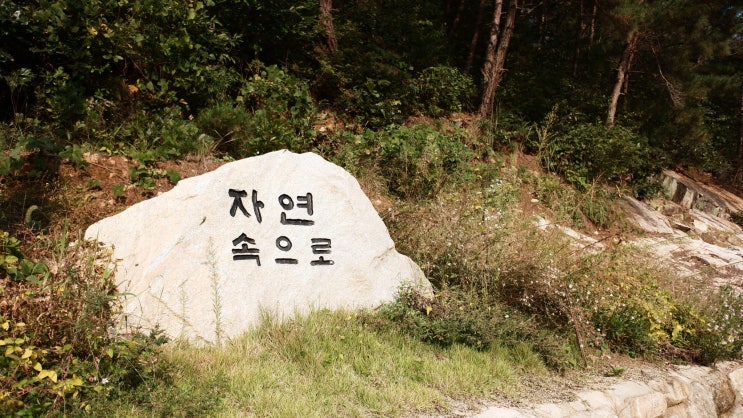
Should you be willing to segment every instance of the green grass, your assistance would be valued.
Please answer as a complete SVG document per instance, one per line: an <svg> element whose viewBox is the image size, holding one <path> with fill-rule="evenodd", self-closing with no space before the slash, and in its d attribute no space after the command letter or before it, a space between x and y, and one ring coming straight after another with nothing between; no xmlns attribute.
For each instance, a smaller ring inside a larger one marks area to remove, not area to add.
<svg viewBox="0 0 743 418"><path fill-rule="evenodd" d="M414 413L433 413L447 411L449 399L472 401L499 394L515 394L519 372L545 373L545 368L526 346L511 350L500 347L480 351L460 345L443 348L425 343L393 330L378 331L365 324L356 313L319 311L283 324L268 319L258 329L220 347L196 347L184 342L170 344L164 348L164 357L177 371L176 385L168 391L208 391L204 382L210 381L220 386L214 393L221 399L204 412L210 416L319 416L399 416ZM138 403L123 399L113 405L105 405L105 412L113 416L151 416L170 411L171 405L158 406L155 400ZM153 388L151 397L164 396L160 389ZM203 394L195 393L194 398L204 398Z"/></svg>

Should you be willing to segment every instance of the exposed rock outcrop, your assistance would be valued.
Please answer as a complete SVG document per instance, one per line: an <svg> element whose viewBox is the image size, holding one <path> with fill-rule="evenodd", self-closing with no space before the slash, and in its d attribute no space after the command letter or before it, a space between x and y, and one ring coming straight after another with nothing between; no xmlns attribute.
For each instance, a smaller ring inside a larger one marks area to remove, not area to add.
<svg viewBox="0 0 743 418"><path fill-rule="evenodd" d="M721 286L731 286L743 292L743 228L729 220L731 215L743 211L743 199L717 186L701 183L681 174L667 170L663 172L663 183L667 198L644 202L625 196L622 203L629 220L647 235L632 242L664 259L683 277L691 277L701 275L702 269L712 283Z"/></svg>
<svg viewBox="0 0 743 418"><path fill-rule="evenodd" d="M676 366L666 373L664 377L645 381L627 381L616 384L602 390L590 390L577 393L575 401L564 403L546 403L522 408L490 407L475 415L479 418L628 418L743 418L743 364L728 361L713 368L698 366Z"/></svg>

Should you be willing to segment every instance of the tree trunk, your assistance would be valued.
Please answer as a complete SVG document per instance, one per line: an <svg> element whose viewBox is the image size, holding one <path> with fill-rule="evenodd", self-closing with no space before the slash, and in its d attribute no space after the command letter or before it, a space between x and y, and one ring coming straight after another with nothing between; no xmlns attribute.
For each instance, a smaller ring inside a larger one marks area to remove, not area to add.
<svg viewBox="0 0 743 418"><path fill-rule="evenodd" d="M447 37L451 39L454 37L459 26L466 6L467 0L460 0L457 5L456 14L449 24L447 31ZM446 12L447 16L451 16L453 8L450 2L447 2Z"/></svg>
<svg viewBox="0 0 743 418"><path fill-rule="evenodd" d="M743 182L743 93L741 97L739 129L739 137L737 153L737 161L736 174L733 180L737 183Z"/></svg>
<svg viewBox="0 0 743 418"><path fill-rule="evenodd" d="M475 28L471 41L468 55L465 67L465 74L469 74L471 70L474 61L474 57L477 45L479 38L480 28L482 21L486 0L480 0Z"/></svg>
<svg viewBox="0 0 743 418"><path fill-rule="evenodd" d="M334 29L332 17L332 0L320 0L320 8L321 14L320 19L321 23L325 30L327 46L331 54L337 52L338 49L337 40Z"/></svg>
<svg viewBox="0 0 743 418"><path fill-rule="evenodd" d="M574 55L573 60L573 67L572 74L575 79L578 73L579 63L581 55L582 46L585 35L587 29L587 25L585 21L584 6L584 0L579 0L579 11L578 28L576 36L575 45Z"/></svg>
<svg viewBox="0 0 743 418"><path fill-rule="evenodd" d="M593 7L591 17L589 35L589 42L588 47L590 50L593 46L595 37L596 25L597 16L598 10L598 0L593 0Z"/></svg>
<svg viewBox="0 0 743 418"><path fill-rule="evenodd" d="M573 77L577 77L579 71L581 58L584 51L590 51L593 45L595 36L597 14L598 10L598 0L594 0L590 1L590 13L587 12L587 6L584 0L580 0L578 6L579 17L578 21L573 62Z"/></svg>
<svg viewBox="0 0 743 418"><path fill-rule="evenodd" d="M610 128L614 125L618 102L621 94L628 82L629 70L633 61L637 45L641 34L636 30L632 30L629 35L619 64L617 70L617 80L614 87L608 109L606 122L606 126Z"/></svg>
<svg viewBox="0 0 743 418"><path fill-rule="evenodd" d="M518 0L509 0L508 13L505 24L501 28L502 0L496 0L491 30L483 70L483 92L480 107L478 112L480 117L483 118L489 117L493 110L496 90L502 80L506 55L510 40L514 27Z"/></svg>

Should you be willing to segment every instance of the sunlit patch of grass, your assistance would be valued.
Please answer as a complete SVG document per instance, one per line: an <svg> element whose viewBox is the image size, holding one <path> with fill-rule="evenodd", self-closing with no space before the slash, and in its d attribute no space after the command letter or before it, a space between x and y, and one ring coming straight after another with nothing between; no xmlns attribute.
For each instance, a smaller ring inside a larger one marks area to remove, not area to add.
<svg viewBox="0 0 743 418"><path fill-rule="evenodd" d="M411 413L440 412L447 410L449 399L470 400L480 399L499 394L514 394L519 370L543 371L543 366L513 360L523 355L501 346L482 351L456 344L446 348L428 344L393 330L374 330L367 326L353 313L320 311L281 324L268 318L258 329L220 347L195 347L185 343L175 343L166 348L165 357L179 370L180 386L190 387L223 374L224 384L216 394L221 397L220 406L209 414L216 416L398 416ZM132 405L120 405L113 415L132 413Z"/></svg>

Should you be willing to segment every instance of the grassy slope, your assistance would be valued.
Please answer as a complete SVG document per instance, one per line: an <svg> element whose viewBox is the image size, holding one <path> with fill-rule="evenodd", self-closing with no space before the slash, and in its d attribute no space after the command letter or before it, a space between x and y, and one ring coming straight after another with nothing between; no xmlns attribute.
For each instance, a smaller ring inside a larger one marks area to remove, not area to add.
<svg viewBox="0 0 743 418"><path fill-rule="evenodd" d="M544 336L545 331L528 316L508 317L511 313L480 294L472 299L442 298L431 304L433 325L444 327L473 321L475 335L487 342L478 349L459 343L441 345L421 342L420 329L389 326L389 317L374 311L360 314L318 312L285 325L269 321L258 330L224 346L199 348L178 341L165 347L159 357L162 368L145 379L143 384L108 398L91 399L91 413L104 416L199 415L231 416L240 415L275 416L315 415L360 416L376 415L389 416L442 413L455 401L475 403L488 398L507 400L528 396L536 382L537 391L558 393L572 382L545 368L545 360L570 339L571 327L564 328L556 342ZM562 238L539 232L530 216L540 213L561 221L576 221L575 202L585 199L539 171L531 159L512 154L499 156L495 163L474 165L470 181L444 188L432 201L400 200L388 195L373 172L360 179L403 251L414 257L439 285L458 283L466 287L488 288L499 283L492 278L511 277L516 292L535 292L557 311L574 312L559 294L569 282L558 283L557 294L538 293L545 284L538 276L555 268L590 274L612 270L602 260L582 259L596 264L591 271L573 267L577 259ZM127 185L129 161L121 157L97 156L81 169L59 160L54 176L16 182L9 178L4 185L4 224L27 243L33 257L37 234L54 241L66 223L71 231L83 230L89 223L170 188L167 178L154 178L154 190ZM589 372L599 375L622 363L621 356L607 355L605 347L588 353ZM184 177L213 169L219 161L175 161L162 163L160 169L178 169ZM648 273L634 265L608 277L612 280L641 282ZM34 229L21 222L31 204L40 206L31 219ZM559 369L578 356L574 351L556 359ZM478 321L486 323L493 335L479 335ZM623 231L601 231L608 236ZM37 259L50 255L40 250ZM547 354L542 344L552 346ZM542 201L535 205L533 195Z"/></svg>

